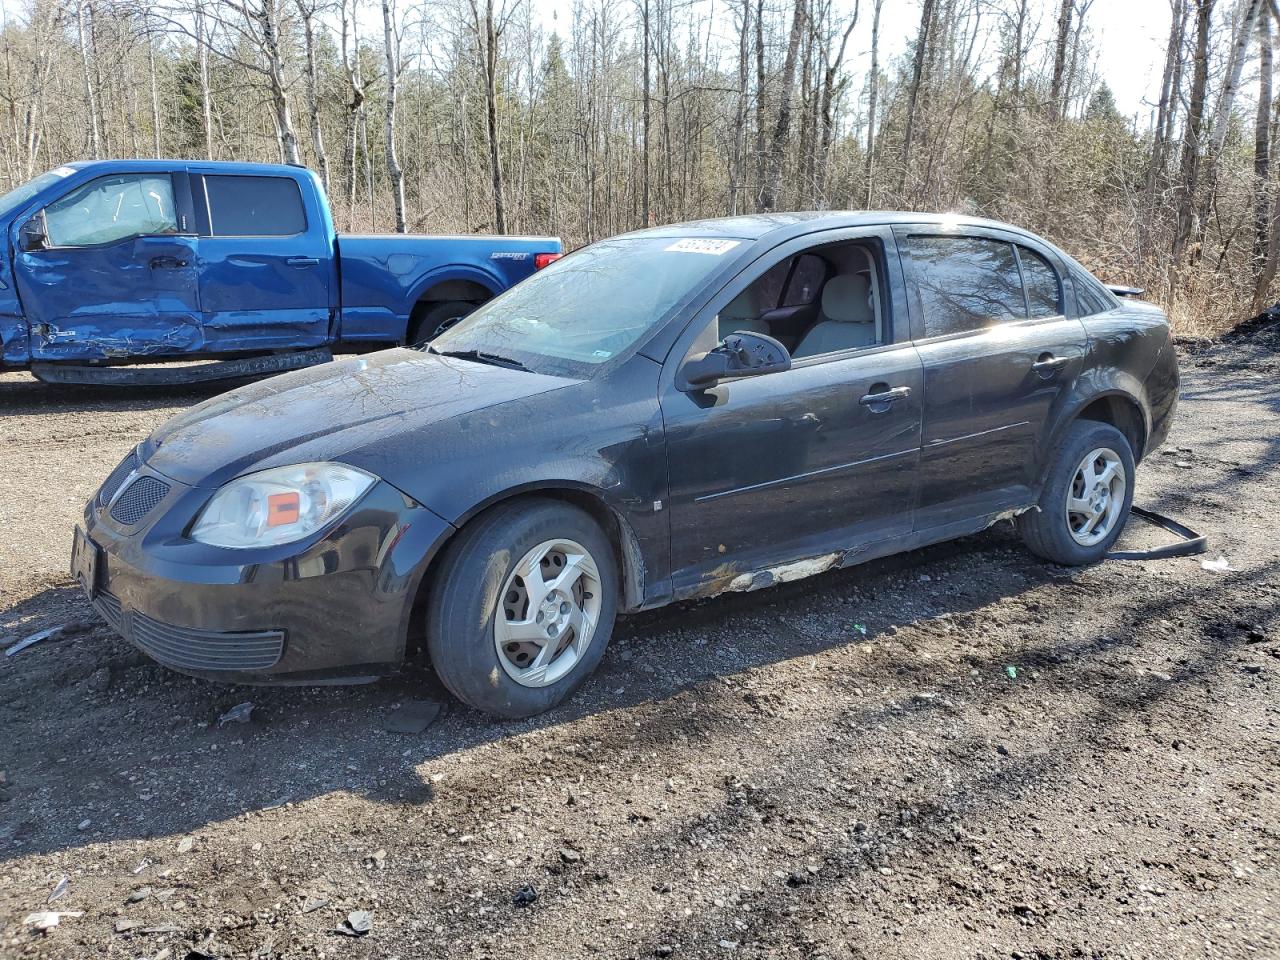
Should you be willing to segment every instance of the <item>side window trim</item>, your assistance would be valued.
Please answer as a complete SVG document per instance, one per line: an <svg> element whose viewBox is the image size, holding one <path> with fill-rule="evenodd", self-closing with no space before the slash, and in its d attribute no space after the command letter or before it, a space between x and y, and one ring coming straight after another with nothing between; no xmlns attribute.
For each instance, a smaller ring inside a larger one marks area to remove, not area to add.
<svg viewBox="0 0 1280 960"><path fill-rule="evenodd" d="M930 337L925 335L923 310L914 276L914 271L906 241L912 236L951 237L972 237L1009 243L1015 247L1015 256L1020 245L1044 258L1058 278L1063 318L1075 306L1077 315L1081 315L1078 307L1074 302L1074 271L1068 269L1056 254L1035 237L983 225L966 225L954 227L934 222L896 224L892 227L901 262L900 267L908 307L911 338L913 342L930 343L975 336L987 332L990 328L941 334ZM1012 324L1027 325L1059 319L1055 318L1023 318L1001 322L1003 327ZM1023 267L1018 259L1020 274ZM1026 289L1024 278L1024 300Z"/></svg>
<svg viewBox="0 0 1280 960"><path fill-rule="evenodd" d="M117 173L104 174L88 179L67 190L59 196L45 203L32 217L39 216L44 227L46 238L50 237L47 213L48 208L99 181L114 178L133 177L155 179L168 179L170 186L170 195L175 204L173 214L175 224L179 229L179 233L134 233L98 243L88 244L61 244L47 243L46 250L98 250L146 237L159 236L176 236L183 235L178 217L181 209L178 185L172 172L160 171L125 171Z"/></svg>

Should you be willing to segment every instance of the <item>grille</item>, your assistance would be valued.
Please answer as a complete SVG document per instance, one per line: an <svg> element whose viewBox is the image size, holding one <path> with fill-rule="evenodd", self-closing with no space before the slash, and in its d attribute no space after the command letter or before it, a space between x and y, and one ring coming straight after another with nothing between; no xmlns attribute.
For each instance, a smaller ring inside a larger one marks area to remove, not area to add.
<svg viewBox="0 0 1280 960"><path fill-rule="evenodd" d="M279 631L248 633L222 633L170 626L134 611L130 618L131 639L140 649L162 664L179 669L206 671L237 671L266 669L276 664L283 655L284 634Z"/></svg>
<svg viewBox="0 0 1280 960"><path fill-rule="evenodd" d="M113 519L124 525L132 525L139 522L164 499L169 489L169 485L151 476L141 476L134 480L122 493L111 508L110 514Z"/></svg>
<svg viewBox="0 0 1280 960"><path fill-rule="evenodd" d="M125 634L125 628L120 601L112 594L106 591L100 591L94 601L94 606L99 613L118 633Z"/></svg>
<svg viewBox="0 0 1280 960"><path fill-rule="evenodd" d="M114 469L103 484L98 493L97 502L104 506L108 503L128 476L138 466L138 459L136 453L131 451L127 457Z"/></svg>

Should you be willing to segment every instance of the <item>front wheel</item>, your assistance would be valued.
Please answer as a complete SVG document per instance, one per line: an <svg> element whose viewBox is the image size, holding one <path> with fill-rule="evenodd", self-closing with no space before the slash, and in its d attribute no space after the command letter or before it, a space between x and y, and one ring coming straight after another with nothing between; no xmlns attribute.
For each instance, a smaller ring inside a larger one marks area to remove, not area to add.
<svg viewBox="0 0 1280 960"><path fill-rule="evenodd" d="M1018 526L1025 543L1036 555L1063 565L1080 565L1097 562L1109 551L1126 524L1132 503L1135 474L1134 454L1126 437L1112 425L1082 420L1070 425L1056 444L1037 509L1018 516Z"/></svg>
<svg viewBox="0 0 1280 960"><path fill-rule="evenodd" d="M611 544L592 517L577 508L555 500L527 499L496 507L464 528L447 548L431 591L427 617L427 647L435 670L446 687L461 700L478 709L503 718L524 718L550 709L572 694L597 667L607 647L617 610L618 574Z"/></svg>

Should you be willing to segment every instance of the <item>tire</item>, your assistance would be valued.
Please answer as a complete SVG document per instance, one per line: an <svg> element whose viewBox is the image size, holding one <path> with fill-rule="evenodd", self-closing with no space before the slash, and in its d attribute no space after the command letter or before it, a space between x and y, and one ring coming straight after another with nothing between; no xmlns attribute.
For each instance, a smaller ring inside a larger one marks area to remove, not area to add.
<svg viewBox="0 0 1280 960"><path fill-rule="evenodd" d="M1016 523L1026 545L1036 555L1062 565L1082 565L1096 562L1106 555L1122 531L1129 516L1134 488L1135 464L1132 448L1123 434L1112 425L1082 419L1069 425L1055 444L1037 508L1019 516ZM1073 510L1074 506L1088 509Z"/></svg>
<svg viewBox="0 0 1280 960"><path fill-rule="evenodd" d="M507 719L530 717L555 707L577 690L598 665L607 648L616 615L619 587L617 564L609 539L585 511L555 500L527 498L499 506L473 520L448 544L429 594L426 630L429 656L440 680L458 699L488 714ZM534 602L548 580L554 584L570 565L578 574L561 582L561 593L548 595L542 605ZM518 568L545 547L546 559L522 574ZM586 562L569 560L585 555Z"/></svg>
<svg viewBox="0 0 1280 960"><path fill-rule="evenodd" d="M445 330L477 308L478 304L465 301L450 301L432 304L423 304L416 308L410 323L406 346L419 346L433 339Z"/></svg>

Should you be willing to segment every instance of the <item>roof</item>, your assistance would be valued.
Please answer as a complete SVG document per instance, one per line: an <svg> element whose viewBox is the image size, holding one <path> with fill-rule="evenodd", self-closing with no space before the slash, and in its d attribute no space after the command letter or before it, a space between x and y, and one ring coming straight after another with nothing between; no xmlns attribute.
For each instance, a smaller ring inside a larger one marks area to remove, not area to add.
<svg viewBox="0 0 1280 960"><path fill-rule="evenodd" d="M718 237L755 240L774 235L771 239L784 240L791 236L805 234L821 229L899 224L942 224L1003 229L1031 235L1021 228L1002 222L953 214L926 213L906 211L796 211L699 220L650 228L632 233L627 236Z"/></svg>
<svg viewBox="0 0 1280 960"><path fill-rule="evenodd" d="M110 159L104 160L76 161L63 165L77 170L100 168L106 171L161 171L168 172L187 168L214 169L224 169L228 172L274 174L286 173L293 175L307 172L306 167L281 164L257 163L233 161L214 161L194 159Z"/></svg>

